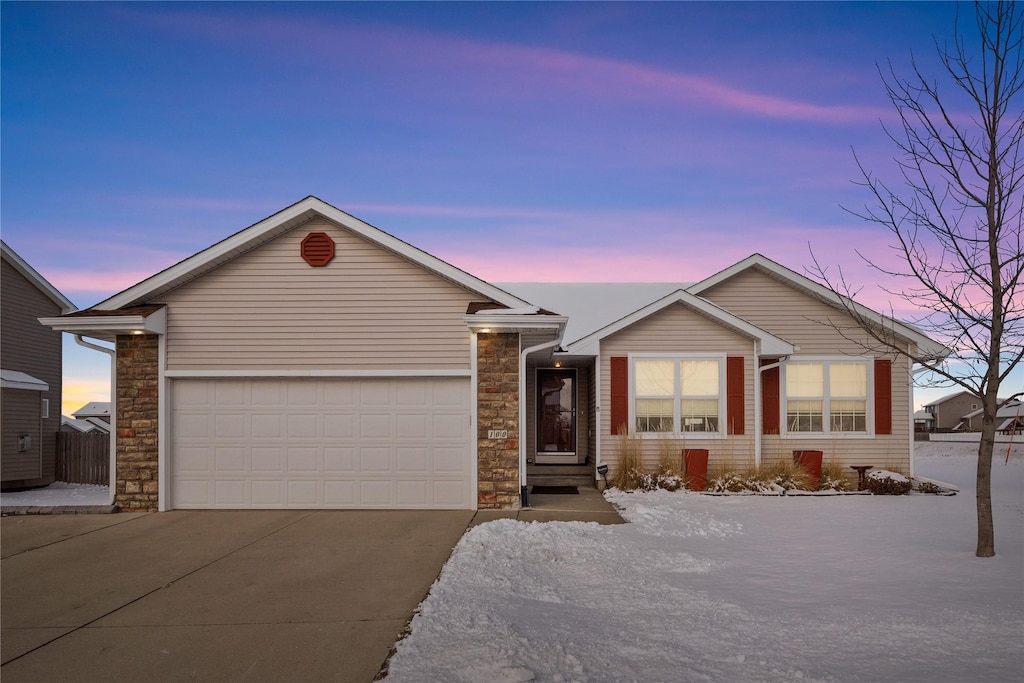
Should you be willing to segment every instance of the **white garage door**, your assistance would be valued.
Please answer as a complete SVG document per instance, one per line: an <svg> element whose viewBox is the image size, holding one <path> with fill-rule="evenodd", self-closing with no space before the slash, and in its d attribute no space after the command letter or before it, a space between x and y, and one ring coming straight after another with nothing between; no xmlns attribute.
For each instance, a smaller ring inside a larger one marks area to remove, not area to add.
<svg viewBox="0 0 1024 683"><path fill-rule="evenodd" d="M464 509L475 507L471 489L470 412L470 384L468 379L180 379L172 381L171 458L171 506L175 508L419 508Z"/></svg>

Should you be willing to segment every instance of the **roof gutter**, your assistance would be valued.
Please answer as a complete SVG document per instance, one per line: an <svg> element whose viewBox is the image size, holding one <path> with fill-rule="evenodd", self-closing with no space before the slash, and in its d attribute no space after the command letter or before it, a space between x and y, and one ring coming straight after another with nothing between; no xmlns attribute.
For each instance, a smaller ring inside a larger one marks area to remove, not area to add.
<svg viewBox="0 0 1024 683"><path fill-rule="evenodd" d="M109 495L108 504L114 505L116 497L116 449L117 427L116 392L116 350L85 341L80 334L74 334L74 340L78 345L107 354L110 359L110 395L111 401L109 447Z"/></svg>

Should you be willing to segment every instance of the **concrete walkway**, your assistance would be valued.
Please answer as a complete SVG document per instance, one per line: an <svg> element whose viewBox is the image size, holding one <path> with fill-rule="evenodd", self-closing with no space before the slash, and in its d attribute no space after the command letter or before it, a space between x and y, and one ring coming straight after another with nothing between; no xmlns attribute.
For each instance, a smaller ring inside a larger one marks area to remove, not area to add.
<svg viewBox="0 0 1024 683"><path fill-rule="evenodd" d="M0 659L3 683L30 681L371 681L467 527L494 519L512 517L527 521L623 522L596 490L582 488L579 496L534 496L532 509L517 511L182 511L142 514L13 516L0 519Z"/></svg>

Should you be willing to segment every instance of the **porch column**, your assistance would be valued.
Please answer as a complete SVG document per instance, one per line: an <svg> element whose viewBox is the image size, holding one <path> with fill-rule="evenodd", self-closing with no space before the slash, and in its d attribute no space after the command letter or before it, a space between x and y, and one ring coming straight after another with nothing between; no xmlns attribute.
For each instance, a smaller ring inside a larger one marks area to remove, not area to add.
<svg viewBox="0 0 1024 683"><path fill-rule="evenodd" d="M518 509L520 505L519 446L519 407L520 393L518 383L519 333L479 333L477 338L478 410L477 430L478 448L478 509ZM489 438L495 431L499 433L498 438Z"/></svg>
<svg viewBox="0 0 1024 683"><path fill-rule="evenodd" d="M123 511L157 511L159 498L158 483L158 416L159 368L158 335L118 335L116 339L116 487L115 504Z"/></svg>

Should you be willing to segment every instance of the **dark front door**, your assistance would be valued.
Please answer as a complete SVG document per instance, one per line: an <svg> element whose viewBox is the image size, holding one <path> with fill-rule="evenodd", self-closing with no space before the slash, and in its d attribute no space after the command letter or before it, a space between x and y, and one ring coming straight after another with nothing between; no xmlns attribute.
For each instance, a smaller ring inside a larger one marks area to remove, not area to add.
<svg viewBox="0 0 1024 683"><path fill-rule="evenodd" d="M540 369L538 373L538 409L537 454L575 455L576 451L576 369Z"/></svg>

